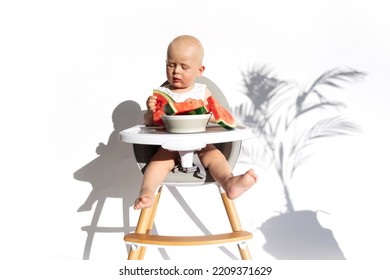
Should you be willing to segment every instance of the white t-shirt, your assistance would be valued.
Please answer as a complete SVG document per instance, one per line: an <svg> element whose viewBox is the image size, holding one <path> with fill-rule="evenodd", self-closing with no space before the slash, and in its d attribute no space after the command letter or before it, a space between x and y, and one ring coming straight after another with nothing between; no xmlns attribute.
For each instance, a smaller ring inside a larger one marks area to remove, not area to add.
<svg viewBox="0 0 390 280"><path fill-rule="evenodd" d="M160 87L157 89L167 94L176 102L183 102L189 98L195 99L199 99L204 100L205 98L205 91L207 86L203 84L195 83L193 88L189 91L184 93L178 93L172 92L169 88L165 87Z"/></svg>

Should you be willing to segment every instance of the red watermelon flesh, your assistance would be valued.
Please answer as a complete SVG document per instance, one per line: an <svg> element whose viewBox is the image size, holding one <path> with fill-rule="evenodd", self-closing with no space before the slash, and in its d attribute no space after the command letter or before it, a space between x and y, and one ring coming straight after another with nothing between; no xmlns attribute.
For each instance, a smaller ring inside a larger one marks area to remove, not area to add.
<svg viewBox="0 0 390 280"><path fill-rule="evenodd" d="M156 105L156 109L154 113L153 114L153 120L155 124L162 126L164 126L164 124L162 120L162 115L164 115L164 106L169 102L173 102L173 99L167 94L161 91L157 90L153 90L153 95L157 97Z"/></svg>
<svg viewBox="0 0 390 280"><path fill-rule="evenodd" d="M204 104L202 100L190 99L190 100L182 102L168 102L164 107L164 112L168 115L175 115L186 114L188 113L204 106Z"/></svg>
<svg viewBox="0 0 390 280"><path fill-rule="evenodd" d="M212 113L215 119L216 123L217 123L226 129L230 130L235 128L237 126L236 121L232 115L227 109L220 105L218 101L212 96L211 96L207 98L207 100L210 110Z"/></svg>

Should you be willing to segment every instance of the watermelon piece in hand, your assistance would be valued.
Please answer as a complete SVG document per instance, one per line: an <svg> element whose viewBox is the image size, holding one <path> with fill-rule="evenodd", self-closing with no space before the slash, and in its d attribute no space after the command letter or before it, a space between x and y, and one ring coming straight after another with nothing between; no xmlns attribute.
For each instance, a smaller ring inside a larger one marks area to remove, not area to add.
<svg viewBox="0 0 390 280"><path fill-rule="evenodd" d="M161 91L157 90L153 90L153 95L157 97L156 105L156 109L154 113L153 114L153 120L155 124L162 126L164 126L164 124L161 117L165 114L164 111L164 106L169 102L174 102L174 100L167 94Z"/></svg>
<svg viewBox="0 0 390 280"><path fill-rule="evenodd" d="M233 116L227 109L220 105L218 101L212 96L211 96L207 98L207 100L210 110L214 116L215 122L226 129L230 130L234 129L237 125L236 121Z"/></svg>

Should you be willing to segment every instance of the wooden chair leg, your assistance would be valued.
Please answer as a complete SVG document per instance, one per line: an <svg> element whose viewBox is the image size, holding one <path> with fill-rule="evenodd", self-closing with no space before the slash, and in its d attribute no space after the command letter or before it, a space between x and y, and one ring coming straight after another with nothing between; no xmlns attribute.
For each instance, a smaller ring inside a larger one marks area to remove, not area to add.
<svg viewBox="0 0 390 280"><path fill-rule="evenodd" d="M225 192L220 187L221 196L230 224L232 229L231 233L207 236L188 236L184 237L170 236L158 236L152 235L152 231L159 201L161 195L162 187L160 187L156 196L153 206L149 208L145 208L141 211L135 232L125 236L125 240L130 243L141 244L180 245L178 246L193 245L200 245L226 243L234 239L239 242L238 247L242 260L250 260L251 256L248 248L244 240L250 239L253 235L251 233L243 231L241 225L237 211L234 202L228 198ZM128 256L128 260L143 260L147 246L136 246L131 248ZM150 238L145 236L150 235Z"/></svg>
<svg viewBox="0 0 390 280"><path fill-rule="evenodd" d="M156 214L157 208L159 201L161 195L162 187L160 187L157 194L156 195L153 206L149 208L146 208L142 209L140 215L135 232L137 233L146 234L151 234L152 229L153 227L154 219ZM139 246L135 249L131 248L128 256L128 260L143 260L145 254L146 248L145 246Z"/></svg>
<svg viewBox="0 0 390 280"><path fill-rule="evenodd" d="M222 188L220 186L220 191L224 206L233 232L242 230L242 228L236 208L234 202L228 198L226 194ZM238 247L242 260L251 260L251 256L248 247L246 243L243 244L245 245L239 244Z"/></svg>

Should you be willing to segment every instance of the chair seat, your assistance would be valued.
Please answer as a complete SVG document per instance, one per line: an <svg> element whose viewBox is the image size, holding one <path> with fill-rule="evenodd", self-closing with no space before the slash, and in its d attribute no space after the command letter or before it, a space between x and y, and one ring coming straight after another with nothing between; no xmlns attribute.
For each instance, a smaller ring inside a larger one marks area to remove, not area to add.
<svg viewBox="0 0 390 280"><path fill-rule="evenodd" d="M251 239L253 236L251 232L245 231L237 231L233 232L213 235L193 236L172 236L154 235L134 233L127 234L124 239L126 243L135 244L151 245L172 246L184 246L207 245L215 245L227 243L240 243L240 241Z"/></svg>
<svg viewBox="0 0 390 280"><path fill-rule="evenodd" d="M176 173L172 172L168 174L168 175L162 183L162 185L169 186L198 186L206 184L214 183L215 182L213 178L211 176L207 170L206 177L204 178L197 177L195 173L188 173L178 172Z"/></svg>

